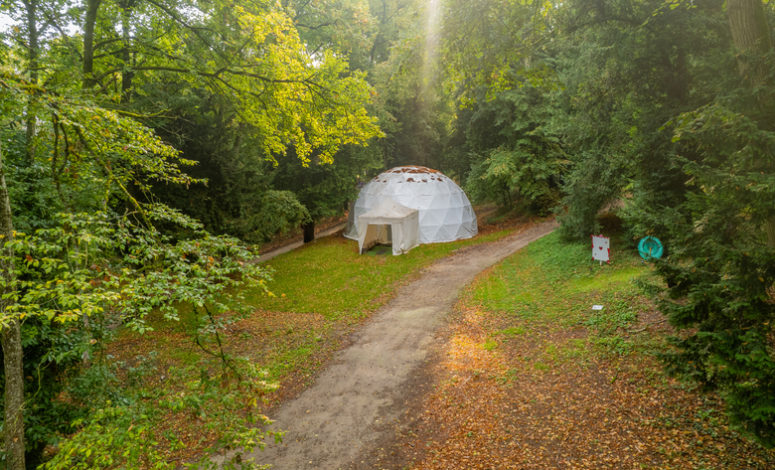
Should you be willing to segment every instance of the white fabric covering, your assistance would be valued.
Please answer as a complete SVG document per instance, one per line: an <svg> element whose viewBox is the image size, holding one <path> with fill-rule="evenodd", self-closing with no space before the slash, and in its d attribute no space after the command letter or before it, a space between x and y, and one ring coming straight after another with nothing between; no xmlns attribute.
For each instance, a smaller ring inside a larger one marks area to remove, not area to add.
<svg viewBox="0 0 775 470"><path fill-rule="evenodd" d="M428 243L445 242L473 237L478 233L476 216L466 195L456 183L438 171L419 166L406 166L391 169L377 176L363 187L351 211L345 236L355 240L359 239L359 218L385 200L392 200L400 205L418 211L418 238L420 244Z"/></svg>
<svg viewBox="0 0 775 470"><path fill-rule="evenodd" d="M387 244L392 244L392 251L394 255L399 255L407 252L419 244L418 234L419 218L419 212L415 209L410 209L391 200L384 200L377 206L358 217L358 232L359 252L362 253L378 243Z"/></svg>

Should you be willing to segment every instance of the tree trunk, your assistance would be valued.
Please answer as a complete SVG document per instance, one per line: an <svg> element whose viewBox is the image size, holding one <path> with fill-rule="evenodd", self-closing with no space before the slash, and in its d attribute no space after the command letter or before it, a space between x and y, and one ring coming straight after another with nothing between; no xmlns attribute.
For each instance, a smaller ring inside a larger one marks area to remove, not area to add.
<svg viewBox="0 0 775 470"><path fill-rule="evenodd" d="M122 89L121 102L127 103L131 102L132 84L134 74L133 67L134 66L133 59L130 29L131 10L134 2L129 0L119 3L122 10L122 30L123 48L122 55L123 65L121 85Z"/></svg>
<svg viewBox="0 0 775 470"><path fill-rule="evenodd" d="M0 340L4 357L5 386L4 395L4 442L6 454L6 469L11 470L25 470L24 424L23 419L24 395L23 370L22 366L23 354L21 341L20 324L18 318L12 317L2 329ZM6 184L3 164L2 147L0 147L0 232L3 236L3 241L10 241L13 236L13 228L9 196ZM11 250L3 248L7 257L6 261L0 263L0 272L7 287L3 293L7 293L13 280ZM0 315L7 316L6 311L11 301L0 297Z"/></svg>
<svg viewBox="0 0 775 470"><path fill-rule="evenodd" d="M83 77L83 88L86 89L92 88L96 83L93 74L94 44L94 34L97 15L101 0L87 0L85 22L83 28L83 61L82 65Z"/></svg>
<svg viewBox="0 0 775 470"><path fill-rule="evenodd" d="M25 7L28 32L28 54L27 52L28 65L27 69L30 83L35 84L38 82L39 32L37 28L37 17L36 2L33 0L24 2ZM31 166L35 158L34 138L36 133L35 93L29 95L27 107L25 123L26 150L25 161L27 167Z"/></svg>
<svg viewBox="0 0 775 470"><path fill-rule="evenodd" d="M761 56L772 49L772 41L764 8L761 0L727 0L727 12L733 43L737 51L738 65L741 75L749 81L754 86L764 85L766 78L766 70L763 64L750 63L751 57Z"/></svg>
<svg viewBox="0 0 775 470"><path fill-rule="evenodd" d="M302 225L303 233L303 242L308 243L314 241L315 237L315 222L313 221Z"/></svg>
<svg viewBox="0 0 775 470"><path fill-rule="evenodd" d="M763 4L761 0L727 0L727 12L733 44L737 51L737 56L739 71L742 77L753 87L762 87L767 85L767 69L764 63L759 61L772 50L773 45ZM764 230L768 246L775 249L775 218L771 217L765 224ZM758 95L759 106L764 109L771 108L771 100L764 96Z"/></svg>

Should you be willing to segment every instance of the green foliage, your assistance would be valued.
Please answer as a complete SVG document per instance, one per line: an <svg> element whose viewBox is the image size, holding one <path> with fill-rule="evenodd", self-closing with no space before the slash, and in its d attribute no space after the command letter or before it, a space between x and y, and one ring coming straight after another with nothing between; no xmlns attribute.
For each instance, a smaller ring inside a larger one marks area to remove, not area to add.
<svg viewBox="0 0 775 470"><path fill-rule="evenodd" d="M3 283L5 298L11 301L0 317L0 328L6 325L10 318L36 317L60 323L65 323L104 312L106 305L116 302L119 298L116 287L103 263L105 250L114 246L104 214L93 214L63 215L60 225L47 229L40 229L30 236L16 231L14 240L4 241L5 254L9 248L14 257L0 256L0 260L15 268L14 276L10 283Z"/></svg>
<svg viewBox="0 0 775 470"><path fill-rule="evenodd" d="M257 204L258 212L246 214L244 218L235 220L230 224L229 231L239 235L244 239L255 243L268 242L276 235L286 233L311 220L309 212L305 206L300 203L295 194L289 191L267 190L262 196Z"/></svg>
<svg viewBox="0 0 775 470"><path fill-rule="evenodd" d="M239 303L239 297L221 295L235 286L244 284L265 291L268 278L263 270L251 262L255 256L253 252L231 237L211 235L203 230L201 225L178 212L163 206L153 206L154 211L148 215L154 221L177 222L190 231L190 235L182 239L178 233L174 238L158 233L128 230L120 234L127 242L124 258L125 265L136 268L139 272L130 283L121 286L125 301L121 304L127 313L131 325L141 330L145 327L143 318L157 307L164 317L178 318L179 303L189 304L193 307L203 308L208 304L217 315L231 308L230 302Z"/></svg>
<svg viewBox="0 0 775 470"><path fill-rule="evenodd" d="M238 377L231 368L217 370L217 363L205 357L187 366L158 369L160 361L154 355L139 359L131 368L117 363L131 387L124 386L118 396L112 391L90 398L101 411L76 423L80 429L75 436L61 443L59 453L43 468L102 468L97 459L112 459L114 466L153 468L168 465L164 452L175 449L174 430L165 429L160 423L171 416L183 416L186 421L199 421L220 435L220 449L240 450L261 447L266 439L280 437L273 434L265 434L260 426L268 419L256 411L263 393L272 387L265 373L252 362L233 357L228 358L238 372ZM314 312L324 314L328 326L340 321L346 324L355 322L387 300L385 294L410 272L461 247L503 236L504 232L477 239L417 248L408 254L409 258L359 256L349 242L333 239L323 240L277 258L274 263L277 281L273 288L277 296L265 296L260 286L254 284L246 294L256 296L248 299L254 308L288 310L288 314ZM303 343L292 350L279 348L257 359L270 374L269 379L276 380L293 368L309 367L308 360L325 329L311 325ZM180 320L195 328L199 323L191 320L191 314L207 320L204 315L178 308ZM191 468L215 468L206 455L201 461L193 463ZM84 380L77 388L88 391L88 381ZM229 295L238 293L246 288L234 286ZM342 292L339 296L326 295L332 289ZM146 321L153 325L159 324L151 315ZM374 277L376 266L383 275Z"/></svg>
<svg viewBox="0 0 775 470"><path fill-rule="evenodd" d="M24 375L33 378L25 383L25 394L36 399L28 401L25 418L25 437L28 448L27 455L28 465L34 466L40 463L45 446L55 444L57 435L71 432L71 422L79 416L79 409L60 400L60 395L68 386L65 378L73 377L77 372L84 355L90 353L93 345L89 341L88 334L86 330L68 331L60 325L41 319L26 319L22 329L22 343L24 350ZM5 380L4 370L0 376L0 380ZM4 386L0 386L0 390L4 391Z"/></svg>
<svg viewBox="0 0 775 470"><path fill-rule="evenodd" d="M188 306L196 322L192 338L202 349L219 360L224 372L243 375L235 360L225 353L220 332L245 312L239 293L225 294L243 284L255 291L266 290L267 271L254 263L255 253L231 237L209 235L201 224L164 205L142 202L154 183L191 184L198 181L182 172L181 165L192 164L138 121L79 99L60 95L39 88L10 73L0 76L0 92L5 97L17 97L27 93L37 96L39 106L51 115L50 127L40 126L42 134L53 136L50 176L62 206L92 210L88 213L67 212L36 223L44 226L30 233L15 232L12 239L4 241L2 264L11 268L13 275L4 278L3 291L7 304L0 316L0 329L12 319L22 320L24 345L30 353L25 368L36 367L37 388L29 384L27 392L37 399L26 414L28 448L34 453L30 462L37 461L41 447L54 442L56 434L72 431L63 421L105 402L96 391L113 400L125 399L110 386L114 376L101 357L102 348L116 324L123 321L140 332L148 328L144 317L152 311L177 319L180 307ZM98 423L121 427L126 414L108 407L105 415L97 414ZM62 402L58 395L65 377L70 377L71 402ZM141 425L136 433L127 432L122 445L145 439ZM120 453L100 454L97 448L93 458L120 461ZM143 451L139 448L124 456L131 467ZM82 188L94 199L87 201L71 197ZM57 420L50 414L58 409L61 414Z"/></svg>
<svg viewBox="0 0 775 470"><path fill-rule="evenodd" d="M494 201L506 208L519 207L523 210L540 213L547 213L559 200L561 184L569 161L558 135L547 125L554 112L553 95L559 91L558 76L540 52L525 46L537 38L545 20L542 14L547 5L511 4L484 1L472 6L463 2L452 2L447 13L446 28L457 26L471 30L471 34L450 36L445 46L448 87L453 87L459 109L453 134L449 143L452 165L466 173L466 188L477 201ZM491 22L489 18L507 18L507 22Z"/></svg>
<svg viewBox="0 0 775 470"><path fill-rule="evenodd" d="M538 45L547 27L547 15L553 7L549 2L507 2L484 0L454 0L447 2L443 28L444 41L441 47L447 81L446 85L464 107L487 102L507 91L515 91L523 81L529 82L531 87L540 89L553 86L553 73L539 60L540 54Z"/></svg>
<svg viewBox="0 0 775 470"><path fill-rule="evenodd" d="M727 399L730 413L739 426L771 446L775 441L773 427L772 329L773 242L772 173L771 96L751 76L758 73L761 83L772 78L771 50L756 58L752 51L735 51L723 2L627 2L612 0L590 6L584 2L566 2L558 12L557 25L572 41L556 43L555 61L565 90L558 94L560 114L553 118L552 130L561 136L574 165L566 180L561 220L565 237L581 239L598 230L595 219L600 208L624 198L623 217L633 239L655 234L667 245L669 257L656 265L668 286L661 308L680 331L669 363L681 372L719 390Z"/></svg>
<svg viewBox="0 0 775 470"><path fill-rule="evenodd" d="M364 167L349 157L355 148L381 135L369 108L376 94L361 71L348 66L347 54L362 56L368 20L363 2L336 1L332 2L286 2L282 5L268 3L209 9L205 5L187 6L203 10L204 29L222 32L218 38L189 33L193 25L175 25L166 36L172 41L179 41L178 34L187 40L171 55L175 60L196 62L188 72L174 67L139 71L132 82L143 91L134 95L130 107L147 110L165 106L174 111L145 119L162 135L177 145L186 156L201 163L191 174L208 179L208 185L185 190L156 186L156 193L166 202L201 220L213 233L228 233L251 242L263 242L305 218L302 211L271 191L293 191L315 221L333 211L338 216L346 206L341 201L343 195L350 196L355 186L350 182ZM205 63L187 55L212 56L210 42L230 52ZM284 216L270 214L280 203L287 212ZM292 175L288 178L276 178L277 173ZM154 55L159 53L154 46L147 46ZM337 160L336 169L325 169ZM147 31L152 37L159 32Z"/></svg>
<svg viewBox="0 0 775 470"><path fill-rule="evenodd" d="M75 439L71 439L64 443L55 457L45 464L43 468L53 469L64 468L80 469L99 468L110 468L122 463L134 468L174 468L168 464L161 463L162 459L155 447L156 442L149 435L149 425L147 416L133 417L130 410L124 407L112 407L95 411L89 425L80 435L85 442ZM82 425L82 421L75 421L74 426Z"/></svg>
<svg viewBox="0 0 775 470"><path fill-rule="evenodd" d="M666 8L661 1L628 2L608 0L591 9L585 2L570 2L557 12L557 26L566 32L556 44L553 56L564 89L557 95L559 113L552 117L551 129L562 138L565 150L573 162L564 186L565 197L561 209L564 236L581 241L597 230L595 217L602 208L621 199L635 199L638 206L677 202L683 183L677 176L671 157L673 152L670 133L659 130L675 114L707 102L726 84L730 63L728 26L719 2L708 2L688 8ZM644 235L642 225L632 232L638 238ZM633 216L627 222L641 224L640 216Z"/></svg>
<svg viewBox="0 0 775 470"><path fill-rule="evenodd" d="M101 323L104 313L119 297L105 265L105 253L114 245L106 228L104 214L61 215L52 228L38 230L30 235L17 232L13 240L5 242L5 247L13 247L13 258L4 257L3 262L15 267L15 276L10 284L4 285L6 296L12 303L1 312L0 323L5 324L12 318L22 319L22 344L25 356L24 373L34 379L26 384L25 393L34 399L26 410L25 419L27 444L32 464L40 458L40 452L45 445L54 443L56 433L68 431L78 409L60 401L58 395L65 387L64 379L76 373L83 359L92 356L97 340L104 341L106 333ZM82 327L73 329L71 324L82 320Z"/></svg>
<svg viewBox="0 0 775 470"><path fill-rule="evenodd" d="M476 202L481 202L494 200L504 207L512 207L517 203L522 203L530 210L540 213L545 212L557 202L559 189L556 183L563 172L562 152L557 146L538 138L539 142L526 137L517 141L513 150L499 148L492 150L486 158L473 164L466 185L466 190Z"/></svg>
<svg viewBox="0 0 775 470"><path fill-rule="evenodd" d="M240 462L247 469L252 459L244 459L243 451L249 452L264 445L264 439L268 437L279 439L278 433L263 431L260 427L270 422L267 417L256 411L258 403L256 397L271 387L256 368L247 366L239 369L246 373L238 382L222 376L207 377L191 380L191 370L169 369L170 379L164 386L155 386L150 382L152 374L142 373L137 377L145 385L134 389L136 393L123 404L107 401L87 418L77 420L72 424L80 430L75 436L63 442L54 458L44 464L43 469L140 468L171 469L178 466L167 458L166 451L176 451L176 442L180 442L173 429L162 432L159 421L177 414L196 420L207 415L209 428L218 430L223 448L239 451L231 463ZM212 468L212 462L206 457L199 462L187 463L189 468ZM161 447L163 441L168 447Z"/></svg>
<svg viewBox="0 0 775 470"><path fill-rule="evenodd" d="M375 98L374 112L379 118L385 138L373 143L378 149L384 168L412 164L439 169L457 181L463 181L469 165L461 165L456 151L449 140L455 120L455 106L454 91L445 87L445 64L443 55L444 43L449 36L443 32L443 17L446 6L438 2L426 2L415 0L370 0L370 12L374 16L373 41L369 54L373 63L369 76L378 92Z"/></svg>
<svg viewBox="0 0 775 470"><path fill-rule="evenodd" d="M27 414L28 444L34 450L54 441L53 434L70 430L70 423L62 422L79 411L58 401L57 393L63 389L61 379L76 372L83 358L98 353L111 334L106 323L122 321L139 331L149 329L144 316L155 310L170 318L177 318L182 305L188 305L195 318L194 340L203 350L219 359L224 370L242 374L233 358L224 353L220 335L224 328L245 313L237 287L245 286L253 292L266 291L267 272L253 262L255 255L232 238L210 236L196 223L177 212L161 206L149 206L145 220L174 223L191 233L188 238L172 238L134 224L127 218L115 220L103 213L62 215L59 224L50 229L39 229L32 235L19 234L5 245L13 248L16 271L13 283L4 287L13 303L2 312L3 323L13 316L24 320L24 346L29 353L26 365L38 382L30 384L29 393L38 398ZM78 374L70 383L74 406L90 408L102 402L96 395L97 390L109 390L112 374L103 372L105 364L98 363ZM122 396L113 391L105 396L117 402ZM95 453L95 458L113 458L117 456ZM126 435L142 442L142 433ZM81 329L71 329L74 322L83 322ZM125 418L112 412L103 418ZM78 390L89 390L89 397L82 397ZM236 312L224 317L225 311Z"/></svg>
<svg viewBox="0 0 775 470"><path fill-rule="evenodd" d="M358 182L366 179L374 171L380 168L382 163L373 149L349 146L339 151L336 162L328 164L318 161L306 167L299 161L288 161L268 172L274 187L293 192L307 214L304 218L298 217L298 223L313 222L326 217L338 216L348 208L348 203L357 197Z"/></svg>
<svg viewBox="0 0 775 470"><path fill-rule="evenodd" d="M263 158L274 158L292 149L305 162L314 151L323 161L330 161L342 145L363 143L380 132L365 108L372 93L362 73L350 70L346 59L327 48L309 49L301 39L291 11L276 2L257 2L235 5L218 2L205 4L186 1L173 4L137 2L126 9L107 4L100 11L95 36L96 51L94 69L91 79L108 91L114 91L106 97L127 104L126 90L111 90L109 82L121 73L122 86L131 85L131 98L150 106L160 105L143 99L146 90L172 83L185 83L183 93L206 93L226 100L235 121L245 125L255 137ZM117 42L130 49L119 54L111 53ZM130 37L123 36L117 29L125 31Z"/></svg>
<svg viewBox="0 0 775 470"><path fill-rule="evenodd" d="M561 223L561 232L567 240L582 240L600 232L600 226L597 220L598 212L608 204L614 202L620 195L629 171L627 163L617 156L601 154L597 152L591 151L576 156L574 165L566 178L563 190L565 194L563 201L566 207L558 209L558 219Z"/></svg>
<svg viewBox="0 0 775 470"><path fill-rule="evenodd" d="M687 190L684 203L669 209L675 214L666 236L672 255L657 267L670 286L662 306L672 323L686 333L675 339L677 349L669 360L676 370L687 374L708 385L718 387L727 400L733 421L768 445L775 443L775 415L772 399L775 394L775 360L772 353L772 319L775 312L773 289L775 282L775 247L771 233L775 211L770 203L775 197L775 183L773 153L775 134L759 127L755 121L720 105L714 104L680 116L675 121L675 138L679 151L678 160L685 175Z"/></svg>

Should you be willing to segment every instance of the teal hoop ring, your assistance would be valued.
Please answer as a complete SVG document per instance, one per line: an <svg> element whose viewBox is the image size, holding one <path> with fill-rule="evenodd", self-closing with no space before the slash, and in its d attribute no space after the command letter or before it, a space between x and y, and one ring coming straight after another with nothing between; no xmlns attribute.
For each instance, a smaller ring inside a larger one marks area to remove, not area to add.
<svg viewBox="0 0 775 470"><path fill-rule="evenodd" d="M643 259L648 261L654 259L658 259L662 257L664 250L662 243L658 238L651 236L646 236L639 241L638 248L639 254Z"/></svg>

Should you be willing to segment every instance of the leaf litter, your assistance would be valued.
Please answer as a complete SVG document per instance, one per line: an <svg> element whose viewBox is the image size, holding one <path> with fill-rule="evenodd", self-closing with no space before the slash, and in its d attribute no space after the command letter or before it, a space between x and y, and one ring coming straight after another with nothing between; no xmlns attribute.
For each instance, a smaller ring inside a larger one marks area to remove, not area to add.
<svg viewBox="0 0 775 470"><path fill-rule="evenodd" d="M622 352L605 351L596 346L593 331L572 323L544 323L486 310L467 295L458 305L424 373L429 384L427 391L394 425L394 434L367 459L368 468L455 469L639 469L648 468L671 469L775 469L775 452L742 437L731 428L724 415L723 405L716 395L699 392L691 386L664 374L663 365L645 348ZM632 333L620 332L625 338L637 337L647 342L669 330L658 311L642 297L638 305L641 311Z"/></svg>

